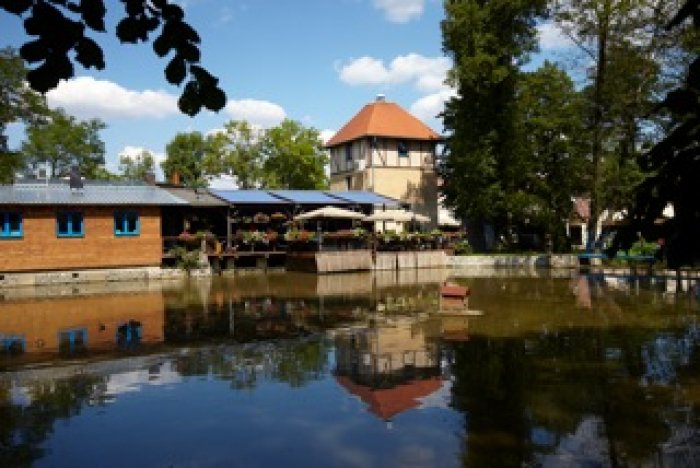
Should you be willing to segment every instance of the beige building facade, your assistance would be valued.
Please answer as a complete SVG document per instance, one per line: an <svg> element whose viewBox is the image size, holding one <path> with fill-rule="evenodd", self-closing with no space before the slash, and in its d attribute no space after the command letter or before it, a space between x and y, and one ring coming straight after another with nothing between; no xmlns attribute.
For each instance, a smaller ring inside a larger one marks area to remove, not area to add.
<svg viewBox="0 0 700 468"><path fill-rule="evenodd" d="M401 201L412 211L430 217L430 227L437 226L438 208L437 177L434 169L436 148L442 139L438 134L396 104L379 97L376 101L367 105L346 124L326 145L330 153L330 190L366 190Z"/></svg>

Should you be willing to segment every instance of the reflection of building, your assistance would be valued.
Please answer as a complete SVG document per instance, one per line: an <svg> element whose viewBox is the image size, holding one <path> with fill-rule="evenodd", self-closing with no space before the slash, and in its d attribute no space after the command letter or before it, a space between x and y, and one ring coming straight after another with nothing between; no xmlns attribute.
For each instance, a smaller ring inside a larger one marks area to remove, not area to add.
<svg viewBox="0 0 700 468"><path fill-rule="evenodd" d="M84 350L108 350L139 343L158 343L163 341L164 317L164 306L161 292L143 292L139 293L112 295L104 295L13 301L4 303L0 317L0 339L6 337L21 345L21 352L29 353L44 352L76 352Z"/></svg>
<svg viewBox="0 0 700 468"><path fill-rule="evenodd" d="M407 318L398 318L395 323L354 330L336 337L336 373L338 383L351 393L358 396L369 405L369 410L381 418L387 420L404 411L418 406L420 398L425 397L441 388L439 351L438 344L430 338L430 327L426 327L424 322L419 323Z"/></svg>

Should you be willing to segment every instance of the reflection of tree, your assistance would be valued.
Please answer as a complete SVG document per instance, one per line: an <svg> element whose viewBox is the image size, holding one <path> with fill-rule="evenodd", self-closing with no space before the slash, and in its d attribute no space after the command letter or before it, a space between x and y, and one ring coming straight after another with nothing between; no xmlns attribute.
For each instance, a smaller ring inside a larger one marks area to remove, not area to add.
<svg viewBox="0 0 700 468"><path fill-rule="evenodd" d="M67 419L80 414L82 406L86 403L93 404L100 404L104 402L106 378L84 375L80 375L67 379L33 384L29 389L32 401L25 406L12 403L8 382L0 383L0 466L22 466L29 465L43 456L41 445L53 430L54 422L59 419Z"/></svg>
<svg viewBox="0 0 700 468"><path fill-rule="evenodd" d="M678 376L698 374L687 370L697 352L700 333L692 325L686 329L661 334L650 329L598 329L582 328L528 336L522 339L497 339L472 336L470 341L455 347L453 366L453 405L466 413L468 432L465 461L469 465L518 465L540 461L546 454L555 455L566 452L567 456L579 456L581 463L620 465L645 463L656 458L662 446L678 436L679 427L688 427L687 413L679 412L678 397L686 397L674 383ZM575 438L599 438L596 453L567 453ZM581 429L590 421L599 421L600 430L594 434ZM690 427L698 427L696 418Z"/></svg>
<svg viewBox="0 0 700 468"><path fill-rule="evenodd" d="M233 389L251 389L256 387L259 381L270 380L286 383L293 387L301 387L313 380L321 379L327 372L327 361L328 345L322 337L316 337L307 339L289 340L223 348L206 348L177 358L176 367L183 376L213 375L217 378L230 381Z"/></svg>

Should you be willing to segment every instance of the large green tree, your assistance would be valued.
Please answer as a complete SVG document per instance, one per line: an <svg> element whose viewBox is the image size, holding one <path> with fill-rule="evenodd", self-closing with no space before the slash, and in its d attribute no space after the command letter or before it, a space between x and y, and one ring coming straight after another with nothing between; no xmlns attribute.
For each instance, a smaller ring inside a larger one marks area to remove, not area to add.
<svg viewBox="0 0 700 468"><path fill-rule="evenodd" d="M304 127L301 123L286 118L281 124L265 131L261 145L264 155L263 171L264 183L267 188L290 189L322 189L328 187L328 180L324 169L328 161L328 157L324 149L319 133L316 129Z"/></svg>
<svg viewBox="0 0 700 468"><path fill-rule="evenodd" d="M212 153L205 163L210 173L227 173L235 176L238 187L242 189L249 189L261 186L263 178L263 160L261 139L263 131L255 128L245 121L230 121L225 124L223 131L216 134L212 137Z"/></svg>
<svg viewBox="0 0 700 468"><path fill-rule="evenodd" d="M88 32L105 33L106 6L104 0L82 0L78 2L69 2L58 0L0 0L0 8L19 17L23 22L25 32L33 38L20 47L20 54L27 63L38 65L29 72L27 78L32 88L42 93L56 87L61 79L68 79L74 76L73 62L80 63L83 67L101 70L106 66L103 51L96 41L87 35ZM123 43L147 42L152 34L159 33L153 42L153 50L159 57L172 56L165 70L165 77L170 84L180 85L188 78L178 103L180 110L191 116L197 114L202 107L217 111L225 107L226 95L218 86L218 80L200 65L199 35L184 19L184 10L170 0L120 0L124 7L124 15L115 28L116 36ZM110 7L115 7L118 2L110 2Z"/></svg>
<svg viewBox="0 0 700 468"><path fill-rule="evenodd" d="M668 20L679 0L555 0L553 6L554 18L561 29L578 47L582 57L578 62L585 72L577 74L588 76L585 92L588 101L587 124L590 134L591 179L587 193L591 198L587 245L593 245L601 212L605 209L621 210L630 207L634 185L643 177L636 161L642 145L658 138L656 122L647 118L668 83L666 77L674 74L671 64L678 55L680 36L672 36L664 32L662 26Z"/></svg>
<svg viewBox="0 0 700 468"><path fill-rule="evenodd" d="M68 175L72 166L77 166L82 176L89 178L96 178L100 168L104 163L105 146L98 133L106 127L104 123L98 119L91 119L87 121L81 121L59 109L50 111L48 118L44 121L29 124L26 131L27 137L22 146L22 150L26 163L33 167L47 162L53 177L62 177Z"/></svg>
<svg viewBox="0 0 700 468"><path fill-rule="evenodd" d="M204 162L209 156L212 151L212 147L213 137L206 137L200 132L188 132L186 133L179 133L166 145L166 160L161 164L167 179L172 180L179 178L179 182L189 187L203 187L207 185L206 179L206 175L211 174L205 169Z"/></svg>
<svg viewBox="0 0 700 468"><path fill-rule="evenodd" d="M697 175L700 171L700 56L697 48L684 80L677 88L668 93L659 110L670 113L672 118L668 134L645 154L642 160L643 167L648 170L648 177L637 187L635 207L630 217L631 225L618 236L616 247L629 245L639 233L656 232L654 224L669 203L673 205L675 217L664 226L663 233L667 238L667 254L669 266L673 268L696 264L700 259L700 186ZM688 0L669 24L668 28L680 28L692 18L695 30L700 29L700 0Z"/></svg>
<svg viewBox="0 0 700 468"><path fill-rule="evenodd" d="M12 48L0 49L0 183L10 182L16 172L24 167L23 155L19 152L13 151L9 148L6 130L8 125L15 122L33 123L46 116L48 111L43 97L25 86L26 69L22 60Z"/></svg>
<svg viewBox="0 0 700 468"><path fill-rule="evenodd" d="M443 116L447 137L444 156L440 161L438 169L444 181L442 189L447 204L455 209L457 214L479 225L484 222L494 225L497 235L507 232L512 218L524 218L528 214L519 212L524 205L516 194L521 191L523 171L520 164L516 138L516 92L519 68L536 46L536 21L545 11L546 2L542 0L446 0L445 5L446 18L442 23L443 49L453 60L453 67L449 73L448 80L458 94L447 102Z"/></svg>
<svg viewBox="0 0 700 468"><path fill-rule="evenodd" d="M143 151L136 155L122 154L119 155L119 168L123 178L128 180L143 181L149 174L153 174L155 169L155 159L153 153L144 149Z"/></svg>
<svg viewBox="0 0 700 468"><path fill-rule="evenodd" d="M522 213L529 213L527 220L533 226L550 237L556 250L568 249L565 231L565 223L572 210L572 194L578 193L586 187L586 154L587 138L582 117L583 113L583 95L576 90L573 82L566 72L552 63L546 62L536 71L522 74L517 89L518 130L517 135L520 166L523 173L521 189L516 198L524 205L517 210Z"/></svg>

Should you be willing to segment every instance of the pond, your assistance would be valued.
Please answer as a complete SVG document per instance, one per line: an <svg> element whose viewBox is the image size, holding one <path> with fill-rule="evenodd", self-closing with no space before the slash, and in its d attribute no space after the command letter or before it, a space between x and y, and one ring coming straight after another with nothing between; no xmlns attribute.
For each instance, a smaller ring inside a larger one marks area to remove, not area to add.
<svg viewBox="0 0 700 468"><path fill-rule="evenodd" d="M666 294L663 285L574 274L562 278L540 275L506 274L485 277L443 270L318 275L275 272L156 283L65 286L0 291L0 466L401 466L700 466L700 308L696 299ZM440 299L439 286L448 278L472 289L467 314Z"/></svg>

